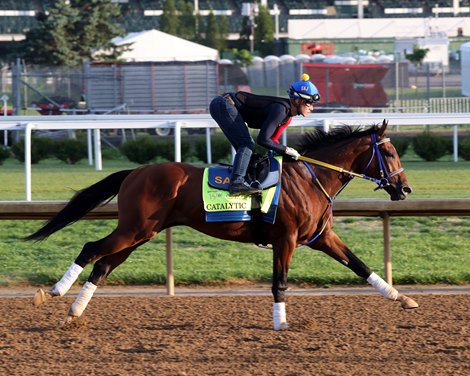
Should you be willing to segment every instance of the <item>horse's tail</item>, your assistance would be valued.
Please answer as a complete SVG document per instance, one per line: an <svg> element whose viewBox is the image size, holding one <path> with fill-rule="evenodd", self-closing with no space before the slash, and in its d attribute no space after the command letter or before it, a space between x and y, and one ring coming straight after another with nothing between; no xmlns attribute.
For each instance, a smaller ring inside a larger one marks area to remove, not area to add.
<svg viewBox="0 0 470 376"><path fill-rule="evenodd" d="M117 195L123 181L133 170L124 170L112 174L100 181L86 188L77 192L62 210L53 217L38 230L32 234L24 238L24 240L43 240L63 228L76 222L92 210L104 202L108 202Z"/></svg>

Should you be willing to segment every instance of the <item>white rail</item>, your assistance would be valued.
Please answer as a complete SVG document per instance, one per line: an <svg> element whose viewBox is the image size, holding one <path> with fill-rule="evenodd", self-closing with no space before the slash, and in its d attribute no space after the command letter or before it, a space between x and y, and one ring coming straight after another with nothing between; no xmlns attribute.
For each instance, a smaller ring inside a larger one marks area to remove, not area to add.
<svg viewBox="0 0 470 376"><path fill-rule="evenodd" d="M25 131L25 201L32 201L31 184L31 139L33 131L44 130L88 130L89 158L91 164L94 156L96 170L102 170L100 129L143 129L170 128L174 129L175 151L174 161L181 161L181 128L206 128L206 134L208 163L211 163L210 129L219 127L208 114L136 115L77 115L55 116L10 116L0 117L0 131ZM316 113L306 118L294 118L291 126L298 127L322 126L327 129L331 126L341 125L364 126L382 122L384 118L388 120L390 125L453 125L454 153L454 161L458 160L457 138L459 125L470 124L470 113L408 113L404 114L394 113ZM287 144L285 131L283 137L283 142Z"/></svg>

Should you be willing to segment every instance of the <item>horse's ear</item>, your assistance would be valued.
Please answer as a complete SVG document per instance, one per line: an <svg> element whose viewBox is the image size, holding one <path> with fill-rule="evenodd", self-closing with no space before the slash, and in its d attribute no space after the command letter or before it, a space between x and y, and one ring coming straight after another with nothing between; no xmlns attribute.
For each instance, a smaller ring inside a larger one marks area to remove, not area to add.
<svg viewBox="0 0 470 376"><path fill-rule="evenodd" d="M387 127L388 123L388 121L384 119L382 125L378 130L377 134L378 136L382 136L384 133Z"/></svg>

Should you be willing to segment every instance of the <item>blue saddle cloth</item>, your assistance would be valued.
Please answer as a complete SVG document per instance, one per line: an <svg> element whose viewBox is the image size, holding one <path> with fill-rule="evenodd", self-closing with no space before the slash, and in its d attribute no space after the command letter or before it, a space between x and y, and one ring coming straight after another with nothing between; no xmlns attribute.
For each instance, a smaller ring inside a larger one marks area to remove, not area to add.
<svg viewBox="0 0 470 376"><path fill-rule="evenodd" d="M281 188L282 157L270 155L259 169L260 173L257 177L262 180L257 182L263 189L262 195L244 196L233 197L228 193L232 165L216 165L208 167L204 173L203 184L203 194L206 222L252 221L254 213L261 214L262 221L273 224L275 221Z"/></svg>

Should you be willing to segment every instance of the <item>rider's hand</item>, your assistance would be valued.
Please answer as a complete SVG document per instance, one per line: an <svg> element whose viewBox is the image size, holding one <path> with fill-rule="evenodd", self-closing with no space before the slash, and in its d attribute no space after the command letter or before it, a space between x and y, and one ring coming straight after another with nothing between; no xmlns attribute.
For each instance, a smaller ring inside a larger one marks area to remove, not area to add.
<svg viewBox="0 0 470 376"><path fill-rule="evenodd" d="M300 156L300 154L294 149L290 147L286 147L285 154L291 157L297 161Z"/></svg>

